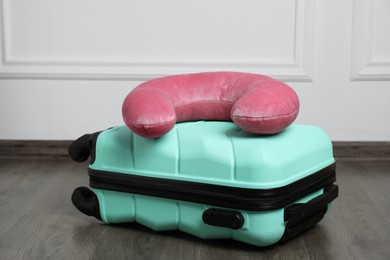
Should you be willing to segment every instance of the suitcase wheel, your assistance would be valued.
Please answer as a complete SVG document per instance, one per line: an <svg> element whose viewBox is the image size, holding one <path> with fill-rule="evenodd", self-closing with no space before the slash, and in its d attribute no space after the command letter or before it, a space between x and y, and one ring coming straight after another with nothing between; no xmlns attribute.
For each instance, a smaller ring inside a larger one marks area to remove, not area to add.
<svg viewBox="0 0 390 260"><path fill-rule="evenodd" d="M79 187L74 190L74 191L71 198L73 205L81 212L89 216L93 216L100 220L102 220L101 218L99 204L98 199L95 193L88 188L86 187Z"/></svg>

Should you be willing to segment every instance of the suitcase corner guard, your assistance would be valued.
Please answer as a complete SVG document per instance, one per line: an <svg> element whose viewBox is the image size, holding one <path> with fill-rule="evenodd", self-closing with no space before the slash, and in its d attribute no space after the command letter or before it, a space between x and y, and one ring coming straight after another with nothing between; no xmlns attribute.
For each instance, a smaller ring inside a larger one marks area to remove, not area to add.
<svg viewBox="0 0 390 260"><path fill-rule="evenodd" d="M82 162L86 161L91 155L91 164L94 162L95 158L96 142L99 135L102 131L101 131L90 134L86 134L80 137L71 143L71 144L68 149L68 154L73 161L78 162Z"/></svg>
<svg viewBox="0 0 390 260"><path fill-rule="evenodd" d="M73 192L72 197L71 195L71 200L73 204L78 210L86 215L91 216L93 216L99 220L102 220L100 212L100 209L98 199L95 193L88 188L86 187L77 187Z"/></svg>

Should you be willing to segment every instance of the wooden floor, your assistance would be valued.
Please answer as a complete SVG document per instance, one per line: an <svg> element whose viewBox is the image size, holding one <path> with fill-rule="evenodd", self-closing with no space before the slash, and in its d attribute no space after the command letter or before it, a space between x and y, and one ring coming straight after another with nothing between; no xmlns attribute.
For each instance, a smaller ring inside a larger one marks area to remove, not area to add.
<svg viewBox="0 0 390 260"><path fill-rule="evenodd" d="M390 161L339 161L337 167L338 181L340 192L339 198L335 201L331 211L326 215L323 221L301 236L285 244L267 248L260 248L229 240L202 240L177 231L163 232L155 232L135 223L113 226L105 225L93 218L85 216L76 210L70 201L70 197L75 187L89 185L86 170L87 164L76 164L66 159L45 160L33 159L0 159L0 259L187 259L362 259L390 259Z"/></svg>

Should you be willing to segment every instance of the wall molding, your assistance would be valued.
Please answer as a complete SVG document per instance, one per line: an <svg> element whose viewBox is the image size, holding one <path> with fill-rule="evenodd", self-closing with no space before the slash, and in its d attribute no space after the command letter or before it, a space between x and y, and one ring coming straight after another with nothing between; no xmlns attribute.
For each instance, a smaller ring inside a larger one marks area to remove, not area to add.
<svg viewBox="0 0 390 260"><path fill-rule="evenodd" d="M390 80L390 57L373 57L372 52L373 54L374 28L375 0L354 0L353 5L352 37L351 78L353 80Z"/></svg>
<svg viewBox="0 0 390 260"><path fill-rule="evenodd" d="M40 57L33 58L25 57L13 57L10 52L10 38L12 28L9 21L10 9L10 0L0 0L1 14L0 28L1 40L0 79L83 79L116 80L148 80L156 77L198 71L212 71L216 70L237 71L244 71L265 74L286 81L310 81L312 76L313 40L315 12L315 0L295 0L294 56L283 59L257 59L252 61L222 60L194 60L190 59L178 60L153 60L149 59L135 60L114 60L107 57L85 60L72 57L59 57L47 59Z"/></svg>
<svg viewBox="0 0 390 260"><path fill-rule="evenodd" d="M17 158L64 158L68 157L68 148L73 141L53 140L0 140L0 158L10 158L8 159Z"/></svg>
<svg viewBox="0 0 390 260"><path fill-rule="evenodd" d="M337 141L333 143L334 157L338 160L390 160L390 142L382 141L384 142L366 142L362 141L356 142L357 141L352 142L346 141Z"/></svg>

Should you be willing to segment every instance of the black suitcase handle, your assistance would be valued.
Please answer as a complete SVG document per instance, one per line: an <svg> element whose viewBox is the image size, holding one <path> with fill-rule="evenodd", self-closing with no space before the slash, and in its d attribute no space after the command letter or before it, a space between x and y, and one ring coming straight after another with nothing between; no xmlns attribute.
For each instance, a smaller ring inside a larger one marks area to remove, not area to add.
<svg viewBox="0 0 390 260"><path fill-rule="evenodd" d="M323 194L314 198L306 203L295 203L287 207L284 212L284 219L287 224L286 229L281 241L285 242L296 236L301 233L310 228L320 221L321 221L328 209L328 204L338 197L339 189L338 191L338 186L333 184L329 187L325 189Z"/></svg>
<svg viewBox="0 0 390 260"><path fill-rule="evenodd" d="M203 222L206 224L219 227L224 227L236 230L236 229L240 229L244 224L244 217L239 211L223 209L214 208L210 208L203 212L202 217Z"/></svg>

